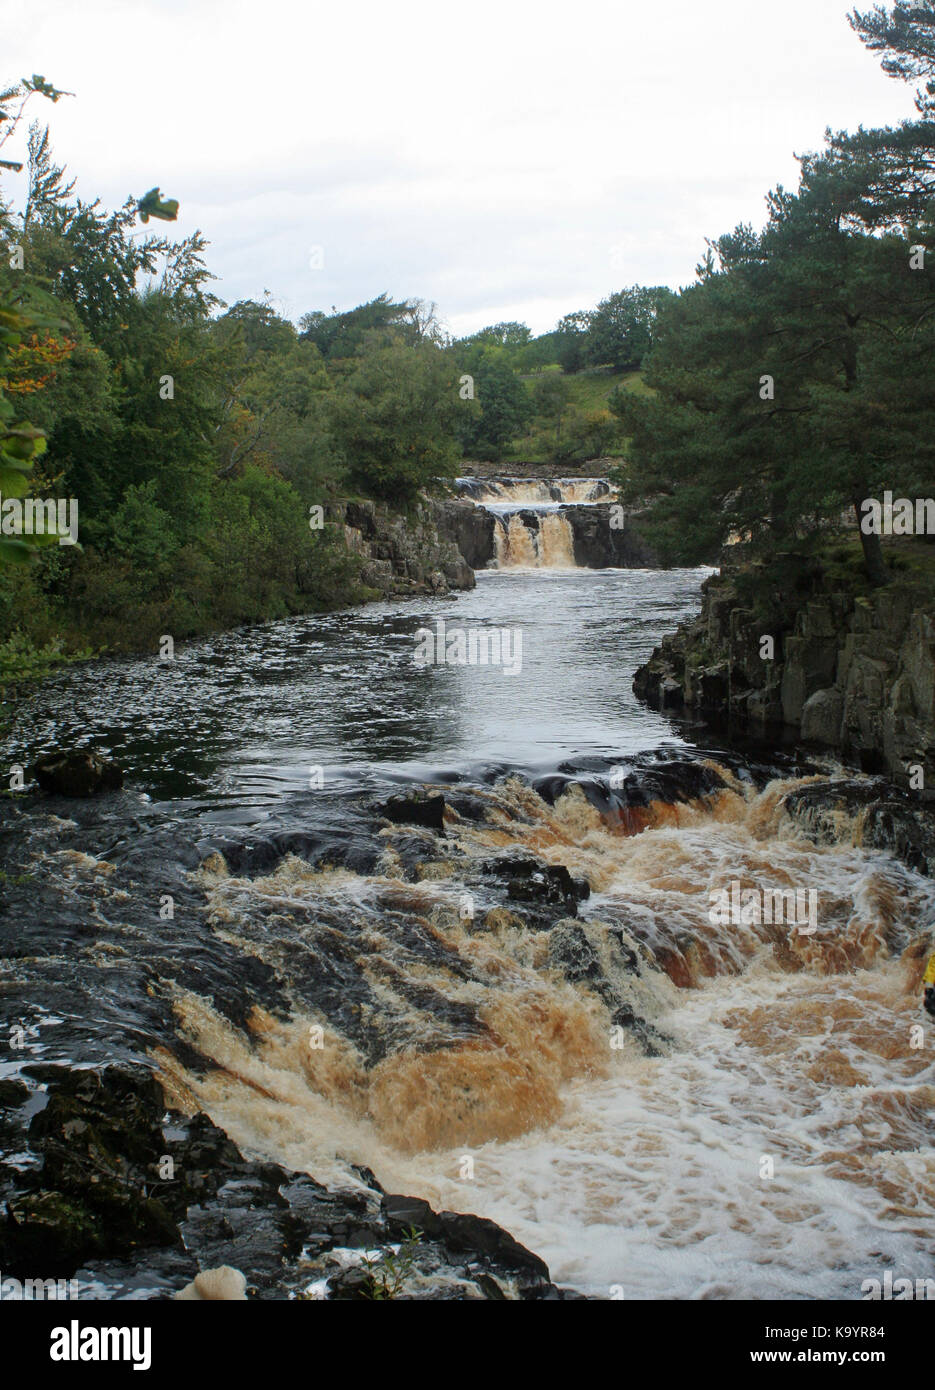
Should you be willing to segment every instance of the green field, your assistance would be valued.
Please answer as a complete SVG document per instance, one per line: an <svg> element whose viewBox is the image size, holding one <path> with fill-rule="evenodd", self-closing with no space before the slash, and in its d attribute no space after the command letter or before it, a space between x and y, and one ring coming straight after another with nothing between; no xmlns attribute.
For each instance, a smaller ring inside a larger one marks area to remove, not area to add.
<svg viewBox="0 0 935 1390"><path fill-rule="evenodd" d="M533 420L527 433L515 440L508 455L510 459L539 464L555 463L558 468L578 468L589 454L622 455L625 451L625 441L615 427L605 445L593 452L586 447L587 433L582 434L584 418L607 413L609 396L619 387L641 394L649 392L639 371L622 373L607 369L591 369L563 376L560 367L554 363L539 371L523 375L521 379L532 397L538 382L551 375L559 375L567 385L569 395L567 415L558 426L537 416ZM571 431L582 438L582 444L576 455L568 456Z"/></svg>

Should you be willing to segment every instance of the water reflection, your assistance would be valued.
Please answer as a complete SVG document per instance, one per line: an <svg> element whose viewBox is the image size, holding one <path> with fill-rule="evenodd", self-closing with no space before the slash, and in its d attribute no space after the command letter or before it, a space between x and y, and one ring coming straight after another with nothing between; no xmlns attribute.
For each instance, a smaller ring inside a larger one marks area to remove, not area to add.
<svg viewBox="0 0 935 1390"><path fill-rule="evenodd" d="M21 707L3 751L8 761L27 761L41 751L88 742L112 750L133 782L157 797L259 805L308 786L310 767L362 777L375 765L416 775L502 760L512 766L546 767L576 752L626 753L651 748L674 736L671 722L639 705L631 691L633 672L665 632L698 607L702 570L578 572L483 573L474 592L452 598L371 605L330 615L315 615L219 634L178 647L175 663L144 659L103 660L59 673ZM522 634L522 672L508 677L500 666L415 666L416 632L441 618L450 627L508 628Z"/></svg>

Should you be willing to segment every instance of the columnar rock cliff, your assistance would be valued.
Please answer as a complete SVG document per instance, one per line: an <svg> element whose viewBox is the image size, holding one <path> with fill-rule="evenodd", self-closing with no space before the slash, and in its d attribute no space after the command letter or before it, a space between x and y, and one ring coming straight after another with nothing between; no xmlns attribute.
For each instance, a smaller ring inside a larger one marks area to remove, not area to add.
<svg viewBox="0 0 935 1390"><path fill-rule="evenodd" d="M475 587L473 568L459 548L455 536L438 525L443 518L439 504L426 500L419 501L407 515L398 514L384 504L368 501L345 503L331 519L343 522L346 544L362 561L361 583L389 598L423 594L444 594L452 590L465 590Z"/></svg>
<svg viewBox="0 0 935 1390"><path fill-rule="evenodd" d="M869 771L887 771L899 781L935 789L935 602L930 588L899 580L867 596L818 589L780 622L766 620L742 604L730 573L706 581L701 615L662 642L634 679L634 691L656 709L680 712L758 736L786 729L805 742L836 750ZM774 639L771 657L766 637Z"/></svg>

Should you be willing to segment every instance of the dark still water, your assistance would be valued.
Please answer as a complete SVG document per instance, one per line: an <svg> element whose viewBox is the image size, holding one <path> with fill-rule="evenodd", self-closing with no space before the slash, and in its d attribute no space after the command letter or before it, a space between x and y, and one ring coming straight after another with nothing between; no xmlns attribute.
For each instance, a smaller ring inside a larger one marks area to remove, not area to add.
<svg viewBox="0 0 935 1390"><path fill-rule="evenodd" d="M284 793L309 787L309 768L366 783L370 769L405 778L502 763L514 768L541 769L577 753L629 754L674 738L671 722L640 706L630 688L634 672L663 634L698 607L700 582L710 570L480 572L476 591L457 598L371 605L324 616L310 616L222 634L179 646L174 662L151 659L104 660L60 673L23 707L4 747L9 761L21 761L56 746L91 743L109 749L133 782L158 799L178 798L221 810L269 805ZM506 675L502 666L416 666L417 630L443 620L447 628L506 629L521 640L521 670Z"/></svg>

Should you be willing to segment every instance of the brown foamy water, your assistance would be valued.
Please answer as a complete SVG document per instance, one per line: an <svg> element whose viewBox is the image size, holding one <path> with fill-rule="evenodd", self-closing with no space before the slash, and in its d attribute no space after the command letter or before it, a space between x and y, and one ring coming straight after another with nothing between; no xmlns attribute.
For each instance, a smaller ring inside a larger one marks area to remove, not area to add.
<svg viewBox="0 0 935 1390"><path fill-rule="evenodd" d="M202 1076L160 1055L168 1096L187 1108L204 1107L243 1147L330 1181L354 1182L349 1163L371 1166L386 1187L494 1218L548 1260L554 1278L605 1296L617 1286L629 1297L860 1297L860 1282L889 1268L913 1279L931 1274L930 1233L935 1207L935 1159L929 1153L935 1095L929 1022L919 1008L919 981L932 934L933 886L884 856L861 848L859 822L842 821L835 845L816 847L799 832L779 805L789 781L754 794L725 774L731 788L702 803L644 807L638 827L600 814L574 785L551 806L517 778L486 792L487 820L465 823L449 812L450 844L417 884L401 880L389 831L383 872L366 877L287 859L265 878L237 879L216 861L201 870L217 929L263 960L277 952L275 917L314 905L341 906L387 1040L385 1055L371 1064L321 1017L275 1019L256 1010L244 1034L190 992L175 999L179 1031L211 1062ZM481 861L510 848L568 868L593 886L579 922L617 998L657 1031L660 1056L646 1056L594 990L563 977L550 954L550 933L524 924L521 906L479 903L475 921L461 920L457 902ZM785 922L711 922L711 894L733 883L753 888L815 890L818 929L807 935ZM389 914L403 913L445 948L430 960L405 957ZM431 1005L470 1006L482 1027L462 1034ZM621 965L620 944L640 958L638 971Z"/></svg>

